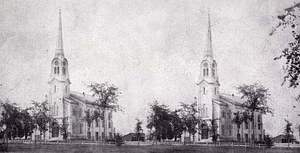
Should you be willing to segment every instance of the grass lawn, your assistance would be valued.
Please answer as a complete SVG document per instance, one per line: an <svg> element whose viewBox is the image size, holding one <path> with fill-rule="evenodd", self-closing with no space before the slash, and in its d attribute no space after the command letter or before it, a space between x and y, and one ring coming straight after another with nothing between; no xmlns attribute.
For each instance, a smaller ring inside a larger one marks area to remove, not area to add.
<svg viewBox="0 0 300 153"><path fill-rule="evenodd" d="M67 145L51 144L45 145L47 144L9 144L9 152L15 152L19 153L23 152L41 153L39 152L48 153L63 153L67 152L76 153L107 153L105 152L112 153L197 153L248 153L252 152L259 153L279 153L283 152L288 153L300 153L300 148L292 148L288 149L284 148L269 149L257 148L244 148L240 147L240 148L236 147L232 148L233 147L215 147L209 146L211 147L197 146L186 146L188 145L182 146L183 145L175 146L138 146L140 147L134 146L125 146L117 147L113 145L111 146L106 146L86 145L88 144L82 145L73 144Z"/></svg>

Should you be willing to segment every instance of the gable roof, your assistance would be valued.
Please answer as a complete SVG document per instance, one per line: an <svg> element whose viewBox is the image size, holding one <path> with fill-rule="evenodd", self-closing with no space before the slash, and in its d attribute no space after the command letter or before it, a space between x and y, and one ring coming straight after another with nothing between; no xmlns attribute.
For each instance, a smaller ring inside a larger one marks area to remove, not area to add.
<svg viewBox="0 0 300 153"><path fill-rule="evenodd" d="M75 104L84 103L89 104L93 104L93 102L97 99L92 96L88 94L76 92L75 91L71 91L70 94L70 96L68 97L63 98L65 99L65 100Z"/></svg>
<svg viewBox="0 0 300 153"><path fill-rule="evenodd" d="M245 100L238 96L231 95L229 94L221 93L219 96L219 101L229 104L232 104L238 106L243 106L245 101Z"/></svg>

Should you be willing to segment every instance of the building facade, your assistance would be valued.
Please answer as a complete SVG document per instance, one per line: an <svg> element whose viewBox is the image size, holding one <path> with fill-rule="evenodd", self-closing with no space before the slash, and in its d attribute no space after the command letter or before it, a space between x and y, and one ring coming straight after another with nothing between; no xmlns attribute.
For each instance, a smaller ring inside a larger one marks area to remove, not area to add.
<svg viewBox="0 0 300 153"><path fill-rule="evenodd" d="M113 139L115 130L113 126L112 111L108 110L101 112L104 116L104 120L99 119L92 122L90 127L88 127L87 122L83 119L86 115L86 111L90 111L90 115L96 109L92 103L96 100L93 96L83 93L71 91L71 83L69 73L69 64L67 59L64 54L63 41L62 25L61 16L61 12L59 12L59 22L57 47L56 48L55 55L51 62L51 71L50 80L48 81L49 87L49 92L47 96L47 102L49 106L49 115L53 117L56 121L49 125L49 130L46 132L45 137L46 140L56 140L63 139L63 132L62 127L66 127L68 139L87 139L100 141L106 139ZM43 137L39 131L35 130L33 134L35 139L43 139Z"/></svg>
<svg viewBox="0 0 300 153"><path fill-rule="evenodd" d="M238 135L238 131L237 126L232 121L235 113L240 112L244 112L244 105L243 107L244 100L239 97L232 94L219 93L220 86L218 74L218 66L217 62L214 58L212 43L211 26L210 19L210 15L208 15L208 21L207 44L203 59L200 63L200 72L198 84L198 90L196 99L199 112L199 116L202 120L200 129L196 135L196 141L212 141L212 120L214 120L216 131L218 135L218 140L223 141L239 140L245 142L250 142L253 138L253 128L255 132L255 141L259 141L263 139L264 132L263 127L262 118L262 114L257 112L254 113L254 125L250 121L247 124L243 123L240 127Z"/></svg>

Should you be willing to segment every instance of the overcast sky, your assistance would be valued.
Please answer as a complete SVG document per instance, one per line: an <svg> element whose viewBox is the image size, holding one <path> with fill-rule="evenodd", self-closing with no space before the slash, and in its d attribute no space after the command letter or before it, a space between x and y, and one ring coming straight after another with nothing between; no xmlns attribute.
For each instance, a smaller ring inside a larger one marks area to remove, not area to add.
<svg viewBox="0 0 300 153"><path fill-rule="evenodd" d="M145 125L149 108L149 104L155 100L167 105L172 109L178 108L180 102L186 102L191 103L197 92L197 82L200 71L199 66L203 56L206 44L207 22L207 11L209 7L211 14L213 50L218 66L218 72L221 86L220 91L224 93L237 94L235 87L242 84L251 84L258 82L270 89L271 97L269 104L275 111L274 117L268 115L264 117L264 128L274 136L283 132L284 119L288 117L295 125L300 118L296 116L300 111L300 104L294 100L300 90L288 88L287 85L281 86L284 74L282 68L284 61L274 61L273 58L279 55L281 51L291 39L286 31L276 31L273 37L268 35L277 22L276 17L285 8L294 4L294 0L217 0L209 2L205 0L116 0L56 1L40 0L32 1L22 0L18 1L14 0L7 1L1 0L0 5L0 98L8 99L19 104L24 107L29 106L32 100L40 101L45 99L49 87L47 83L50 77L50 64L55 52L58 24L58 11L61 7L62 13L64 48L65 56L69 62L69 70L72 91L90 93L84 84L92 82L103 82L108 81L117 85L122 93L118 103L125 108L123 113L115 114L115 126L117 131L124 134L134 130L135 118L141 118Z"/></svg>

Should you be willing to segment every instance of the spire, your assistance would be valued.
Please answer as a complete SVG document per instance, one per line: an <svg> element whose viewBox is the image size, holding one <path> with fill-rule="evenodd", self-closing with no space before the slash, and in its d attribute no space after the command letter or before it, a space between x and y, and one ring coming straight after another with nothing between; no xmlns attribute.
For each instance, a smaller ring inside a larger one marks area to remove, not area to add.
<svg viewBox="0 0 300 153"><path fill-rule="evenodd" d="M63 47L63 41L62 28L61 13L61 9L59 9L59 18L58 33L58 38L56 52L56 56L60 55L64 56Z"/></svg>
<svg viewBox="0 0 300 153"><path fill-rule="evenodd" d="M210 13L208 11L208 27L207 40L207 45L206 43L207 47L206 45L205 57L213 57L212 42L211 27L210 17Z"/></svg>

